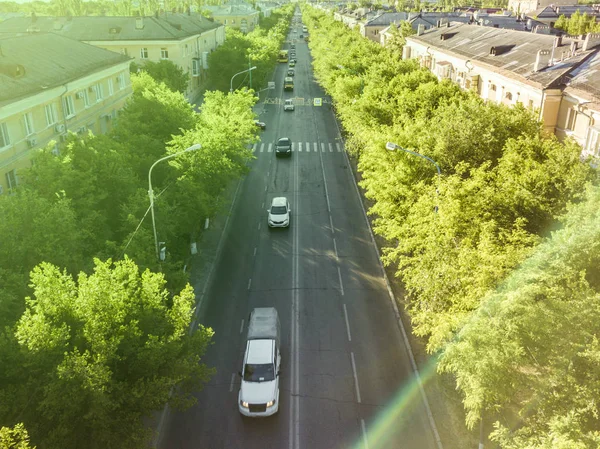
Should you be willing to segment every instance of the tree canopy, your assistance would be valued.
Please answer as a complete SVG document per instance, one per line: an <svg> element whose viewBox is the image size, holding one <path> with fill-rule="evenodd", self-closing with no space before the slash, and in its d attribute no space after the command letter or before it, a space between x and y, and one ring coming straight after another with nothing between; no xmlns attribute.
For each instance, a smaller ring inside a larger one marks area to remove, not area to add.
<svg viewBox="0 0 600 449"><path fill-rule="evenodd" d="M405 301L415 334L425 339L428 351L441 355L440 371L455 374L457 388L463 396L468 426L473 427L483 413L487 419L498 420L492 438L505 449L597 448L599 435L597 403L600 367L598 352L598 253L595 249L598 228L597 172L581 159L581 147L572 140L560 141L543 133L536 115L519 103L511 107L488 102L446 80L441 81L414 61L398 60L402 36L396 35L388 49L380 47L310 6L303 6L303 21L308 25L315 75L333 101L346 138L346 149L356 158L375 233L383 238L383 260L401 281L406 291ZM386 142L394 143L397 151L386 150Z"/></svg>

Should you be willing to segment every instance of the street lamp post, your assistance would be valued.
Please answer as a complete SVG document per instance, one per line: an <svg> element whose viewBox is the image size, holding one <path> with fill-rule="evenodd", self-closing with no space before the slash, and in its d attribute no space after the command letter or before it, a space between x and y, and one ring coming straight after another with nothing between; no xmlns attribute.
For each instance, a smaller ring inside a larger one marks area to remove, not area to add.
<svg viewBox="0 0 600 449"><path fill-rule="evenodd" d="M238 75L243 74L241 73L251 72L251 71L256 69L258 67L254 66L250 68L239 72L234 74L231 79L230 82L230 93L234 92L233 91L232 82L233 84L233 79Z"/></svg>
<svg viewBox="0 0 600 449"><path fill-rule="evenodd" d="M386 142L386 149L391 151L400 150L422 158L427 160L435 165L437 171L438 179L438 186L441 178L441 171L439 166L434 160L429 157L415 152L404 148L391 142ZM436 195L438 198L439 203L439 192L436 187ZM436 214L438 210L438 204L435 207Z"/></svg>
<svg viewBox="0 0 600 449"><path fill-rule="evenodd" d="M159 245L158 241L156 228L155 224L154 203L154 196L151 181L151 176L153 168L159 163L166 160L177 156L182 154L186 152L193 151L201 149L201 144L195 144L190 147L178 152L164 157L159 159L150 167L148 175L148 181L149 187L148 194L149 196L151 213L153 229L155 245L156 256L159 260Z"/></svg>

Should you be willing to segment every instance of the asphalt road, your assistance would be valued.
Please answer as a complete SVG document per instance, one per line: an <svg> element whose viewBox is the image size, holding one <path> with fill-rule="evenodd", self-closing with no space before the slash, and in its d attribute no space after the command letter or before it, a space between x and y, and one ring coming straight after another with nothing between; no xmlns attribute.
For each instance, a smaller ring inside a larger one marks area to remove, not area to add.
<svg viewBox="0 0 600 449"><path fill-rule="evenodd" d="M206 296L207 303L202 322L215 330L214 344L203 361L217 368L217 374L198 395L198 404L185 412L171 412L164 427L161 449L280 448L301 449L372 448L435 449L436 445L389 296L377 254L361 206L333 114L328 105L313 106L313 98L325 98L324 93L313 78L307 44L299 38L296 44L297 61L294 92L283 92L283 81L288 64L280 64L275 73L276 89L260 118L267 126L254 150L256 158L251 171L242 183L214 277ZM279 312L282 330L282 364L279 414L265 419L242 418L237 409L239 380L249 313L254 307L275 306ZM268 229L266 209L274 196L287 196L292 212L290 229ZM293 152L290 158L276 158L273 151L276 139L286 136L293 140ZM297 98L294 112L283 112L285 98Z"/></svg>

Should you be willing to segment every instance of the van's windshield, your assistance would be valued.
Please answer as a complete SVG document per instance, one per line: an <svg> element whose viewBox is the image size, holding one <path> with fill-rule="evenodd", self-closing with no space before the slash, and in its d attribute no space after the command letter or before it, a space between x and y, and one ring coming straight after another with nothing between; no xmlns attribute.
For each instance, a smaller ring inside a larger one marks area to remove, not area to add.
<svg viewBox="0 0 600 449"><path fill-rule="evenodd" d="M273 364L246 364L244 369L244 373L243 380L249 382L255 382L272 381L275 377L274 372L274 368Z"/></svg>

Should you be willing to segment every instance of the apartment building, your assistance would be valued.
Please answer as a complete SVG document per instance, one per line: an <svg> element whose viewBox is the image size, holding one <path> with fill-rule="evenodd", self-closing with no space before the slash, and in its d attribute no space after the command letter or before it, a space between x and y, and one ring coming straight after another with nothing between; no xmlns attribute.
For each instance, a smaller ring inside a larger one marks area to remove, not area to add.
<svg viewBox="0 0 600 449"><path fill-rule="evenodd" d="M131 57L141 66L147 61L157 62L163 60L170 60L190 76L185 97L192 102L201 92L207 76L206 71L208 67L208 54L225 41L225 31L223 26L198 14L163 13L148 17L38 17L14 18L0 23L0 33L7 32L29 34L41 32L49 32L73 39Z"/></svg>
<svg viewBox="0 0 600 449"><path fill-rule="evenodd" d="M40 33L18 36L11 33L0 33L0 193L8 191L19 184L19 171L30 166L33 153L53 141L61 143L69 131L83 134L89 131L98 134L109 130L118 110L123 108L132 91L129 76L129 65L132 58L51 33ZM59 152L59 144L54 149Z"/></svg>
<svg viewBox="0 0 600 449"><path fill-rule="evenodd" d="M555 36L519 31L450 23L425 31L420 29L417 35L409 36L403 51L403 58L418 58L422 67L430 69L439 79L449 79L459 84L462 88L471 90L486 100L513 106L518 102L536 111L546 130L560 137L571 136L581 144L586 154L598 155L598 136L600 107L600 77L593 66L599 62L600 34L589 34L583 38Z"/></svg>
<svg viewBox="0 0 600 449"><path fill-rule="evenodd" d="M201 9L210 12L211 17L214 21L227 27L237 29L244 33L252 32L257 25L259 24L260 12L253 8L252 6L245 3L237 3L233 4L228 4L217 6L206 5Z"/></svg>

